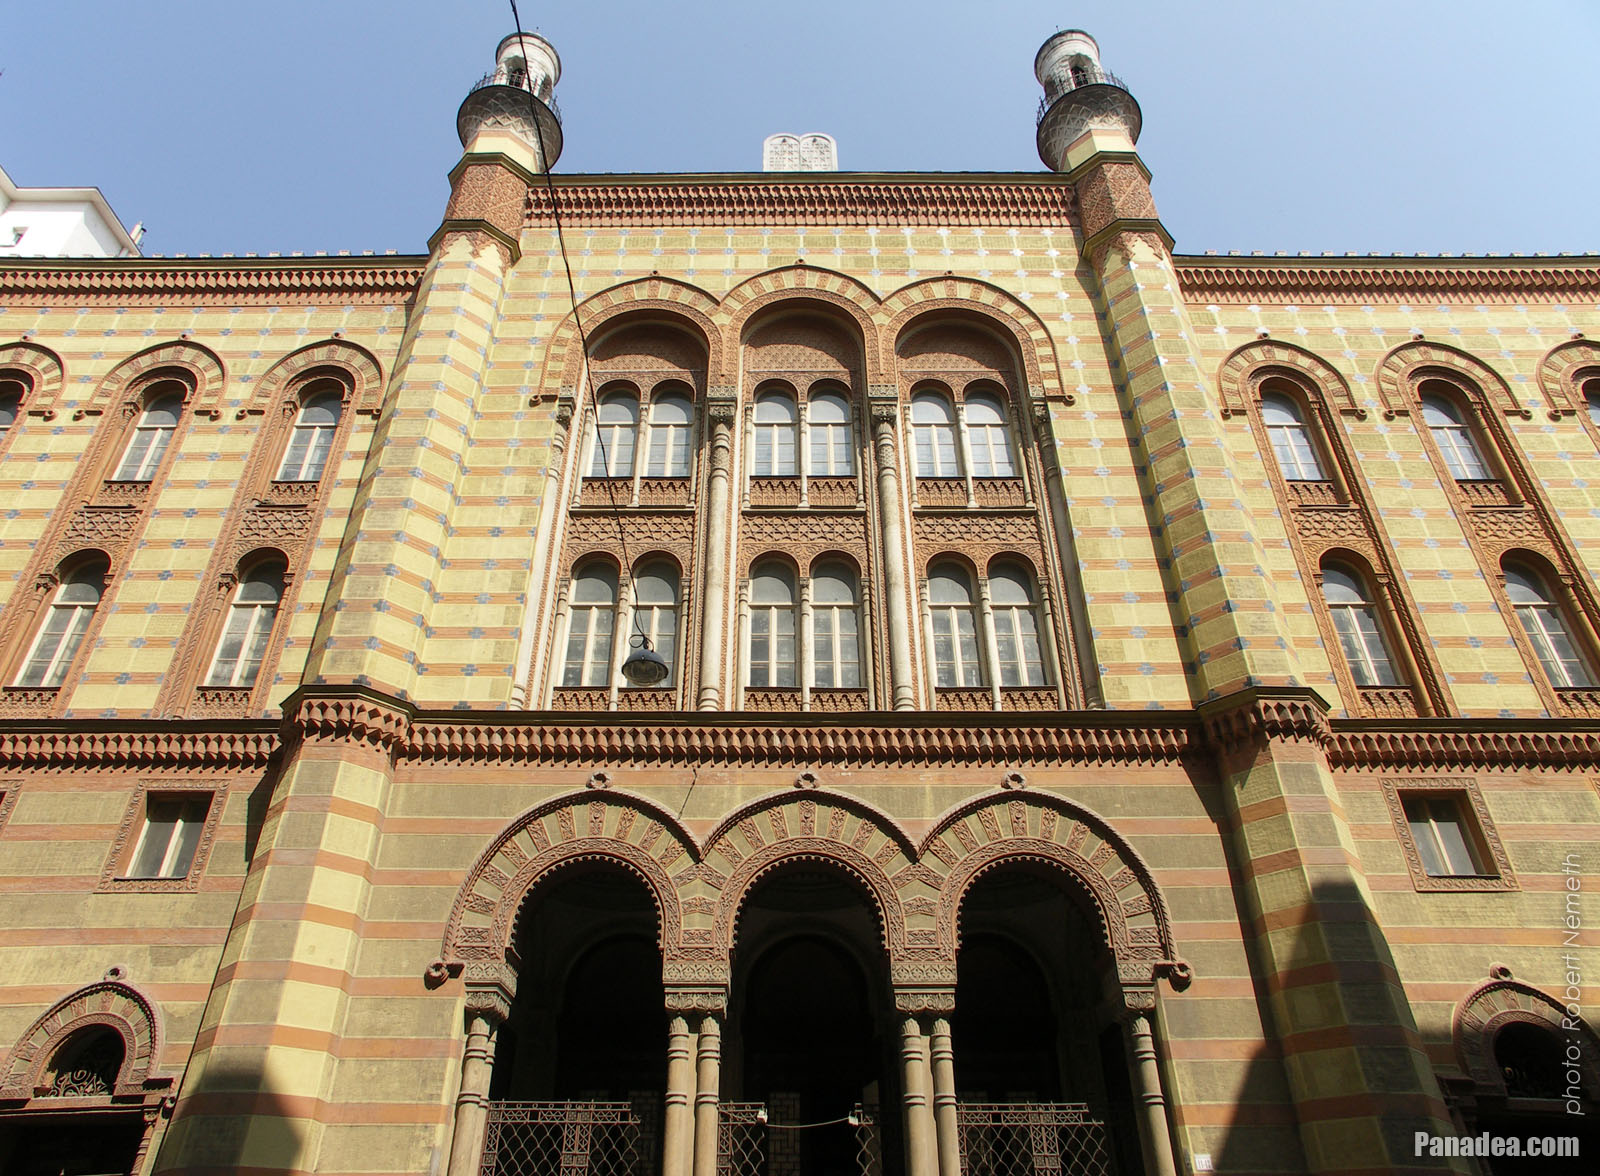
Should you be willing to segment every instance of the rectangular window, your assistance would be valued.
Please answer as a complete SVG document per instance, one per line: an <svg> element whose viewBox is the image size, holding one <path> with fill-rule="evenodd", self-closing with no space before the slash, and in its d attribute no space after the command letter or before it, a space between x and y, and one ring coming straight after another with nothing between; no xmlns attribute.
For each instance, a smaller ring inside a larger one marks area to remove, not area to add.
<svg viewBox="0 0 1600 1176"><path fill-rule="evenodd" d="M1470 819L1459 798L1448 794L1414 794L1401 797L1408 826L1424 871L1430 878L1492 876L1485 870L1477 836Z"/></svg>
<svg viewBox="0 0 1600 1176"><path fill-rule="evenodd" d="M120 877L128 879L181 879L187 877L193 865L212 800L211 794L168 794L152 793L148 795L143 824L126 872Z"/></svg>

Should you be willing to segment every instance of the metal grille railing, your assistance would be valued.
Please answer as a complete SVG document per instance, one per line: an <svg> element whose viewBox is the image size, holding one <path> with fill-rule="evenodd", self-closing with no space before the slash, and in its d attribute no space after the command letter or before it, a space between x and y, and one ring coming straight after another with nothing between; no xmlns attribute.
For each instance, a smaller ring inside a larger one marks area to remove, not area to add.
<svg viewBox="0 0 1600 1176"><path fill-rule="evenodd" d="M641 1147L640 1121L634 1107L626 1102L490 1102L486 1142L480 1176L652 1176L646 1150Z"/></svg>
<svg viewBox="0 0 1600 1176"><path fill-rule="evenodd" d="M1021 1103L983 1104L965 1103L958 1105L957 1118L961 1143L963 1176L1115 1176L1117 1170L1107 1122L1092 1114L1086 1103Z"/></svg>
<svg viewBox="0 0 1600 1176"><path fill-rule="evenodd" d="M764 1176L766 1169L766 1144L767 1128L764 1104L722 1102L719 1107L717 1176Z"/></svg>
<svg viewBox="0 0 1600 1176"><path fill-rule="evenodd" d="M858 1104L853 1113L857 1146L857 1169L859 1176L882 1176L882 1137L876 1107L868 1107Z"/></svg>

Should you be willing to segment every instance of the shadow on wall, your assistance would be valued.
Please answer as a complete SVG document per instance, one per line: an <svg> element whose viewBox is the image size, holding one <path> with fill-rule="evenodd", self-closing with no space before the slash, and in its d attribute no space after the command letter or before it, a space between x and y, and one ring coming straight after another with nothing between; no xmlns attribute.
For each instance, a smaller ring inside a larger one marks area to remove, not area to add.
<svg viewBox="0 0 1600 1176"><path fill-rule="evenodd" d="M251 1058L235 1056L210 1061L197 1080L190 1078L181 1094L173 1118L160 1147L153 1173L218 1176L245 1171L261 1174L308 1170L310 1158L304 1155L305 1135L287 1098L274 1092L260 1064Z"/></svg>

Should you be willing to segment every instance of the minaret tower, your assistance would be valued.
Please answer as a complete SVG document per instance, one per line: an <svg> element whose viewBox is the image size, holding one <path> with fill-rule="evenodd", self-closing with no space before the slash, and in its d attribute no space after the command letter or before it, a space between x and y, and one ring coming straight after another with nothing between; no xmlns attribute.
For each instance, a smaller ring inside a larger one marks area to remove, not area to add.
<svg viewBox="0 0 1600 1176"><path fill-rule="evenodd" d="M1096 40L1078 29L1049 37L1036 56L1035 73L1045 92L1038 121L1037 145L1044 164L1072 180L1078 198L1082 250L1094 273L1111 343L1122 356L1119 409L1129 417L1147 464L1148 488L1177 591L1174 613L1185 621L1190 686L1215 753L1243 892L1252 911L1258 967L1265 979L1287 1083L1298 1117L1307 1166L1312 1173L1411 1171L1413 1130L1450 1134L1449 1117L1380 925L1327 760L1327 705L1305 683L1262 542L1285 535L1269 508L1256 511L1229 454L1239 443L1227 434L1213 381L1218 358L1203 356L1182 295L1168 235L1158 217L1146 168L1135 151L1143 114L1126 84L1103 68ZM1171 1157L1146 1154L1147 1171L1171 1172ZM1207 1153L1215 1142L1197 1128L1188 1150ZM1380 1053L1385 1059L1381 1076L1369 1064Z"/></svg>

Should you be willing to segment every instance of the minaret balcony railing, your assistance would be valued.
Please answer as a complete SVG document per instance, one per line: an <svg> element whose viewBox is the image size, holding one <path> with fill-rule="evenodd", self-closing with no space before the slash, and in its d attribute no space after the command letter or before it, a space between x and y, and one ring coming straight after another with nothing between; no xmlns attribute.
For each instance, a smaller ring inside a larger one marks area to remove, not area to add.
<svg viewBox="0 0 1600 1176"><path fill-rule="evenodd" d="M562 121L561 112L553 92L547 97L541 96L530 82L530 76L524 72L496 69L484 75L469 89L469 94L493 86L505 86L518 89L531 94L538 99L551 111L558 123Z"/></svg>
<svg viewBox="0 0 1600 1176"><path fill-rule="evenodd" d="M1051 107L1073 91L1096 85L1110 86L1131 93L1131 89L1126 82L1108 71L1095 68L1080 68L1068 73L1062 73L1051 78L1051 84L1060 87L1053 96L1048 94L1041 99L1036 112L1036 124L1042 122Z"/></svg>

